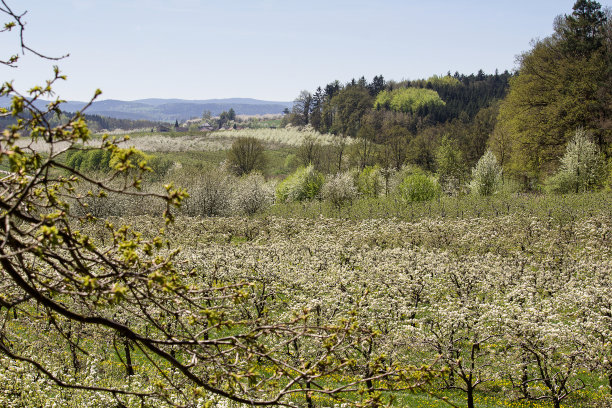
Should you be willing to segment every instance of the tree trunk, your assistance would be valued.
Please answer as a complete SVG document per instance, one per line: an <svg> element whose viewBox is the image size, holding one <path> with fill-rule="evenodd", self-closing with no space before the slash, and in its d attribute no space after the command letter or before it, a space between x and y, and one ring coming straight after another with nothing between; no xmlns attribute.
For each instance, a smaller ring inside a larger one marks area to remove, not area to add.
<svg viewBox="0 0 612 408"><path fill-rule="evenodd" d="M124 346L126 362L126 375L128 376L132 376L134 375L134 371L132 363L131 354L131 350L129 342L130 341L126 338L124 341Z"/></svg>
<svg viewBox="0 0 612 408"><path fill-rule="evenodd" d="M308 391L307 390L306 396L307 404L308 408L313 408L315 407L310 391ZM310 382L307 382L306 384L306 388L309 390L310 388Z"/></svg>
<svg viewBox="0 0 612 408"><path fill-rule="evenodd" d="M473 387L468 386L467 389L467 408L474 408L474 391Z"/></svg>

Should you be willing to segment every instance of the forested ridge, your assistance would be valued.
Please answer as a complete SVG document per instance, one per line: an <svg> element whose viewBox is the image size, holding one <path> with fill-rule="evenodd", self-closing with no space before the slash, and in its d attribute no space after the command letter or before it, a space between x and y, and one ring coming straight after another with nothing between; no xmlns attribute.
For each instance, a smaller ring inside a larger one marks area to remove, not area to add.
<svg viewBox="0 0 612 408"><path fill-rule="evenodd" d="M532 42L532 49L519 55L517 71L487 74L480 70L477 74L465 75L457 73L411 81L387 81L380 75L368 82L364 77L341 84L338 80L317 88L314 92L302 91L286 121L295 126L309 125L318 131L365 139L394 150L401 149L405 158L401 163L411 163L429 171L437 171L435 160L437 148L446 143L450 143L469 169L490 147L508 175L518 179L526 189L534 188L557 170L568 142L577 129L584 129L607 159L611 156L610 145L612 138L612 23L607 12L595 1L580 0L575 3L573 13L556 17L552 36ZM381 159L372 158L370 165L377 161L382 165Z"/></svg>

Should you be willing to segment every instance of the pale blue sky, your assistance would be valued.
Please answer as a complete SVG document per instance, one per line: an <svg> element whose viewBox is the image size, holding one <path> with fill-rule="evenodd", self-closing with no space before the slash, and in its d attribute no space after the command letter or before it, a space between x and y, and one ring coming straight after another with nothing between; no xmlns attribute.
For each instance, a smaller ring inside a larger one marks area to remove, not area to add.
<svg viewBox="0 0 612 408"><path fill-rule="evenodd" d="M466 1L432 0L327 1L257 0L216 1L206 0L8 0L16 12L28 10L26 38L31 46L48 54L70 53L70 57L58 63L69 80L56 88L64 99L85 100L99 87L103 92L101 99L131 100L150 97L196 99L243 97L284 101L293 100L302 89L312 90L336 79L342 82L364 75L368 80L380 73L387 79L415 79L448 72L471 73L481 69L488 73L514 69L516 55L530 48L530 40L551 35L554 16L571 13L574 0L482 0ZM0 67L3 80L14 79L18 87L31 86L49 77L51 64L29 57L23 59L18 71ZM7 48L10 38L4 33L0 50L5 55L16 48Z"/></svg>

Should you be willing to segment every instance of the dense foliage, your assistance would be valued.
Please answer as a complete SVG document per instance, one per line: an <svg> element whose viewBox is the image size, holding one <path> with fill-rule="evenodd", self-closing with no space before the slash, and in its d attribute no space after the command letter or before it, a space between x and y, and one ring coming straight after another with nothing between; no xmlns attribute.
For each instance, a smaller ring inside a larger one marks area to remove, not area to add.
<svg viewBox="0 0 612 408"><path fill-rule="evenodd" d="M522 178L524 183L539 181L555 172L567 144L579 126L590 132L600 150L607 153L612 141L612 133L610 129L612 88L612 22L602 10L599 3L588 0L577 0L572 14L559 17L555 22L554 35L535 42L532 50L521 55L518 75L511 80L509 94L501 105L498 128L510 134L510 143L502 148L498 147L494 153L508 156L504 166L516 176Z"/></svg>
<svg viewBox="0 0 612 408"><path fill-rule="evenodd" d="M374 103L375 109L389 109L397 112L412 113L421 112L430 107L444 106L445 102L440 98L437 92L429 89L415 88L407 88L403 89L396 89L392 91L383 91L378 94Z"/></svg>

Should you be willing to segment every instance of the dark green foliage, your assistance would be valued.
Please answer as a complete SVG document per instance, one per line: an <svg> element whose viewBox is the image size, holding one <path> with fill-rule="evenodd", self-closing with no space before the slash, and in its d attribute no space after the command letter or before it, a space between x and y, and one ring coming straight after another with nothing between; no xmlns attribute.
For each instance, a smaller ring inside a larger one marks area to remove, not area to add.
<svg viewBox="0 0 612 408"><path fill-rule="evenodd" d="M508 71L487 75L481 71L479 75L461 75L457 73L453 76L438 77L434 76L426 80L406 81L398 83L394 82L386 82L382 76L376 76L369 85L363 78L359 81L353 80L344 86L337 81L328 84L324 89L318 88L313 96L304 90L299 96L299 125L310 124L317 130L324 132L332 131L336 133L355 135L357 128L347 132L347 121L351 118L358 128L363 116L367 114L371 107L365 108L358 102L364 95L356 95L359 89L365 90L372 99L383 91L392 92L401 92L400 89L414 89L413 93L419 93L418 89L436 92L443 103L425 104L426 109L413 108L400 109L398 104L398 111L403 111L406 117L394 120L395 124L400 124L414 133L419 128L431 126L462 117L470 122L482 108L489 106L492 102L505 96L511 75ZM332 102L335 97L344 91L353 88L352 93ZM305 107L309 108L307 113Z"/></svg>
<svg viewBox="0 0 612 408"><path fill-rule="evenodd" d="M484 153L487 141L495 126L499 107L496 102L505 96L511 74L507 72L487 75L481 69L478 74L446 76L433 76L426 80L395 82L386 82L382 76L376 76L370 84L363 77L343 85L336 81L316 90L314 94L304 91L297 97L293 112L284 122L301 126L309 124L319 131L359 138L358 144L351 146L351 157L354 165L360 168L377 163L384 168L399 168L406 163L415 164L428 171L434 171L436 152L442 136L446 135L453 143L464 160L466 169L473 166Z"/></svg>
<svg viewBox="0 0 612 408"><path fill-rule="evenodd" d="M83 118L87 121L89 128L92 132L109 131L117 129L127 130L146 129L153 129L159 126L160 122L145 120L141 120L121 119L97 115L98 114L82 114ZM52 125L57 125L61 123L65 123L72 114L70 113L63 112L59 118L56 114L49 114L45 115L46 120ZM16 123L15 117L10 116L0 116L0 130Z"/></svg>
<svg viewBox="0 0 612 408"><path fill-rule="evenodd" d="M338 92L325 107L324 114L332 116L331 127L325 130L335 134L347 136L356 137L358 132L361 127L364 115L371 109L372 103L372 98L368 90L364 87L357 85L349 86Z"/></svg>
<svg viewBox="0 0 612 408"><path fill-rule="evenodd" d="M370 84L365 87L367 87L369 91L371 96L377 96L379 93L385 89L386 83L383 76L381 75L379 76L375 76Z"/></svg>
<svg viewBox="0 0 612 408"><path fill-rule="evenodd" d="M590 0L578 0L573 7L573 14L565 16L565 21L561 23L560 32L562 33L563 41L562 48L567 54L577 56L588 56L597 51L604 45L604 29L607 19L605 13L601 10L601 6L598 2Z"/></svg>

